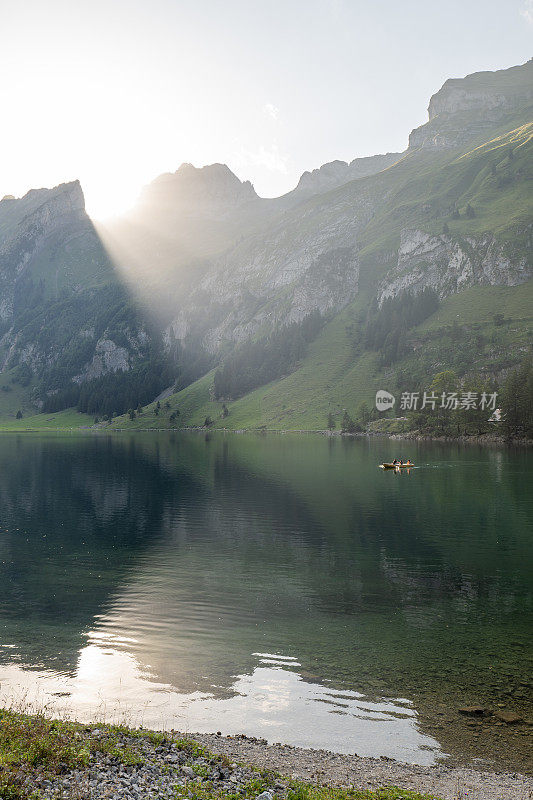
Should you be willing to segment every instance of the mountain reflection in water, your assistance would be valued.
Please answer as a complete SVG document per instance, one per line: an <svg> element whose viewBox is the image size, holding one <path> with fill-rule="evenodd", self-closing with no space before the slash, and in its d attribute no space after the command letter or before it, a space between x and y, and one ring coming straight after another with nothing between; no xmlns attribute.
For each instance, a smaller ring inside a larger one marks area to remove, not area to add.
<svg viewBox="0 0 533 800"><path fill-rule="evenodd" d="M405 477L382 473L376 465L398 453L398 442L329 440L321 437L201 436L164 434L125 436L3 436L0 440L0 681L4 698L24 697L81 718L121 716L148 726L247 734L290 743L428 763L453 746L456 756L462 748L431 727L431 720L464 704L504 702L530 715L531 698L523 678L532 673L532 571L529 549L531 457L526 451L504 451L404 442L401 453L421 467Z"/></svg>

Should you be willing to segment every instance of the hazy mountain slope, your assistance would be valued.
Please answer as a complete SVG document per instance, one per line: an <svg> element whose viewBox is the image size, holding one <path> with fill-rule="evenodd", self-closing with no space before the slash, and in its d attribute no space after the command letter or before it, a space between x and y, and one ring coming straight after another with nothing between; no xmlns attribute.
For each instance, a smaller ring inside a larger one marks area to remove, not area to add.
<svg viewBox="0 0 533 800"><path fill-rule="evenodd" d="M176 338L199 337L210 351L265 333L282 324L299 321L316 308L324 313L339 309L351 301L361 287L372 286L390 270L408 271L406 241L416 230L433 237L448 228L448 253L437 260L448 259L451 271L441 296L463 285L454 254L457 242L464 242L471 253L490 251L489 263L471 270L470 283L511 283L526 280L531 273L531 222L533 218L531 153L531 122L501 133L500 121L491 132L500 135L483 142L473 133L470 149L416 150L379 174L354 181L332 191L315 197L287 212L263 233L245 239L207 269L199 285L184 299L171 327ZM518 115L531 119L530 108ZM517 120L516 114L509 121L513 126Z"/></svg>
<svg viewBox="0 0 533 800"><path fill-rule="evenodd" d="M176 172L159 176L143 190L138 204L126 217L106 226L98 225L98 231L122 275L160 319L168 321L175 315L177 306L189 305L190 293L197 289L203 277L217 271L217 264L227 262L230 271L238 269L241 249L246 253L249 245L278 230L283 231L292 209L314 196L359 176L375 174L396 161L400 154L388 154L353 160L350 164L339 162L327 164L312 173L304 173L295 189L280 198L259 198L249 181L240 181L224 164L214 164L200 168L184 163Z"/></svg>
<svg viewBox="0 0 533 800"><path fill-rule="evenodd" d="M149 322L131 300L85 210L82 189L77 181L47 190L31 191L21 199L4 199L0 204L0 383L3 393L1 406L4 413L14 414L17 410L31 411L73 379L78 382L131 367L146 358L152 350L153 333Z"/></svg>
<svg viewBox="0 0 533 800"><path fill-rule="evenodd" d="M111 274L110 264L89 219L85 213L83 193L78 181L50 189L32 190L20 199L3 199L0 203L0 291L1 295L0 314L3 321L9 320L16 312L16 297L22 293L22 287L32 281L35 286L40 285L42 295L48 297L58 297L61 291L75 291L109 279Z"/></svg>
<svg viewBox="0 0 533 800"><path fill-rule="evenodd" d="M362 401L372 408L377 389L386 389L399 397L401 391L416 391L420 381L428 389L433 375L445 368L455 369L458 374L476 375L479 370L490 375L501 375L518 364L533 342L533 280L520 286L508 287L475 286L445 300L437 312L411 331L412 345L407 354L391 367L382 367L377 352L359 352L353 324L364 315L368 304L368 295L362 295L325 326L296 371L237 400L225 401L230 415L223 416L223 401L213 400L213 371L182 391L168 397L156 415L155 404L147 406L134 421L122 417L114 420L112 428L169 428L186 425L203 426L207 416L211 418L213 428L234 430L265 427L278 430L322 430L326 428L328 413L333 413L339 428L345 408L355 418ZM505 321L500 326L494 322L496 314L502 314ZM178 420L169 418L177 409L180 413Z"/></svg>

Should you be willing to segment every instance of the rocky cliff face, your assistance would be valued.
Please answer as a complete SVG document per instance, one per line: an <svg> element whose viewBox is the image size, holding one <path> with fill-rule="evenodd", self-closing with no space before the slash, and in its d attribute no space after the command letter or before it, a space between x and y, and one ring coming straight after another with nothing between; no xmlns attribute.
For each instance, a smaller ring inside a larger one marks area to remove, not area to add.
<svg viewBox="0 0 533 800"><path fill-rule="evenodd" d="M495 119L496 114L501 115L533 101L533 59L525 64L500 71L474 73L461 79L448 79L437 93L431 97L428 109L429 121L440 115L450 115L461 111L472 110L481 111Z"/></svg>
<svg viewBox="0 0 533 800"><path fill-rule="evenodd" d="M149 336L144 328L129 326L122 333L121 339L125 345L119 345L111 338L112 334L107 329L95 340L95 329L82 331L78 334L83 338L93 338L96 342L92 359L84 365L83 371L72 378L74 382L80 384L113 372L122 372L130 370L137 360L145 355L146 348L149 343Z"/></svg>
<svg viewBox="0 0 533 800"><path fill-rule="evenodd" d="M507 254L503 245L490 234L482 236L469 236L458 238L447 235L432 236L419 230L407 230L402 233L397 264L381 283L378 292L379 305L386 299L395 297L405 291L417 293L426 288L432 288L441 299L475 285L513 286L524 282L532 277L531 266L525 257L514 259Z"/></svg>
<svg viewBox="0 0 533 800"><path fill-rule="evenodd" d="M283 197L269 200L259 198L249 182L239 180L225 165L215 164L199 169L187 164L157 179L145 189L139 207L111 231L106 243L114 258L165 331L169 350L176 340L203 346L209 353L220 355L246 339L261 337L284 325L302 320L313 311L332 315L352 301L363 282L373 292L380 276L394 263L376 291L380 302L407 289L416 292L431 286L442 298L475 284L516 285L532 276L526 249L531 243L528 158L532 139L521 120L495 148L493 138L501 135L503 120L531 119L533 61L499 73L478 73L461 81L448 81L430 100L428 124L412 132L409 150L346 162L334 161L302 176L296 189ZM32 192L17 200L7 196L0 203L0 363L6 369L22 365L41 376L47 392L57 392L66 381L78 384L115 372L125 372L160 353L160 337L120 284L101 240L86 214L79 182ZM454 209L467 208L478 191L480 200L471 230L465 214L443 226ZM486 148L476 146L475 137L485 134ZM429 234L437 225L453 234ZM502 242L514 241L522 237L513 250Z"/></svg>
<svg viewBox="0 0 533 800"><path fill-rule="evenodd" d="M89 221L85 214L83 193L79 181L61 185L51 190L33 190L19 200L6 198L0 202L0 318L4 322L12 318L17 287L26 274L37 274L39 270L36 262L48 243L59 235L67 237L75 231L90 225Z"/></svg>
<svg viewBox="0 0 533 800"><path fill-rule="evenodd" d="M525 64L500 71L475 73L463 79L448 79L438 92L431 97L428 109L428 123L412 131L409 138L409 149L444 149L461 146L481 135L495 124L521 109L527 109L533 102L533 59Z"/></svg>
<svg viewBox="0 0 533 800"><path fill-rule="evenodd" d="M268 333L276 327L299 321L316 309L323 314L341 308L353 299L358 290L359 262L357 251L357 226L353 224L353 211L327 204L312 207L300 206L264 234L247 239L213 262L198 286L186 297L168 329L180 340L191 336L199 340L208 351L215 352L224 344L240 342L259 333Z"/></svg>

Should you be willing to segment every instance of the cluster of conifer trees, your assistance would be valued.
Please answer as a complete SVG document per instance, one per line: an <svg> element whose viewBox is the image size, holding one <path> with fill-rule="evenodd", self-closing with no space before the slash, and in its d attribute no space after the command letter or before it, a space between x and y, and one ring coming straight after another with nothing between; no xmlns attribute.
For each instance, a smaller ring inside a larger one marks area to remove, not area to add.
<svg viewBox="0 0 533 800"><path fill-rule="evenodd" d="M503 385L501 394L502 424L504 431L509 438L533 438L533 357L529 356L523 362L519 368L510 373Z"/></svg>
<svg viewBox="0 0 533 800"><path fill-rule="evenodd" d="M376 300L371 307L368 314L364 336L364 345L366 349L380 351L382 366L387 366L399 360L407 351L406 335L409 330L423 321L436 311L439 306L439 300L435 290L427 288L415 294L404 290L398 297L386 299L379 308Z"/></svg>
<svg viewBox="0 0 533 800"><path fill-rule="evenodd" d="M153 361L147 362L129 371L109 373L98 378L79 384L71 381L66 388L48 397L44 402L43 411L49 413L71 407L76 407L78 411L92 415L96 414L106 417L125 413L128 409L149 404L164 389L174 382L175 370L172 364L165 358L161 356Z"/></svg>
<svg viewBox="0 0 533 800"><path fill-rule="evenodd" d="M283 327L261 340L247 342L238 347L216 372L214 380L214 392L216 398L238 398L250 391L292 371L298 362L305 354L308 345L317 335L323 323L322 317L318 311L313 311L299 323L294 323Z"/></svg>

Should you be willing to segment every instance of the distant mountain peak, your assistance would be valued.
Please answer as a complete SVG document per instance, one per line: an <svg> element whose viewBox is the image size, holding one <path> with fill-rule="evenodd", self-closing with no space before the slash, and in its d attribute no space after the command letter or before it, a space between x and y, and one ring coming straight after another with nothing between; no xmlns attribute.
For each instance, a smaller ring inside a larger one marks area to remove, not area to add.
<svg viewBox="0 0 533 800"><path fill-rule="evenodd" d="M326 163L320 167L311 171L307 171L302 174L296 187L290 194L300 194L304 196L308 196L333 189L350 181L377 173L397 162L401 157L402 153L388 153L373 156L357 158L349 163L341 160L336 160Z"/></svg>
<svg viewBox="0 0 533 800"><path fill-rule="evenodd" d="M141 204L163 206L170 208L180 208L183 212L214 211L221 211L259 199L250 181L241 181L226 164L216 163L197 168L189 163L184 163L173 173L166 173L159 176L146 187L141 196Z"/></svg>

